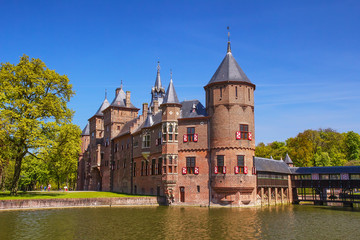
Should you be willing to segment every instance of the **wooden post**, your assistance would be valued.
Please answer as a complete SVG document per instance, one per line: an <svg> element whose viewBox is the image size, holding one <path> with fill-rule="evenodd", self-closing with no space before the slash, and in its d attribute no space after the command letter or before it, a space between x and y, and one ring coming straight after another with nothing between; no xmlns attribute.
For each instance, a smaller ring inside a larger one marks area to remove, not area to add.
<svg viewBox="0 0 360 240"><path fill-rule="evenodd" d="M278 204L278 188L273 189L275 190L275 204Z"/></svg>
<svg viewBox="0 0 360 240"><path fill-rule="evenodd" d="M283 205L284 201L284 191L282 187L281 189L281 202Z"/></svg>
<svg viewBox="0 0 360 240"><path fill-rule="evenodd" d="M261 187L261 194L260 192L261 196L261 205L263 205L264 197L264 189L265 188Z"/></svg>
<svg viewBox="0 0 360 240"><path fill-rule="evenodd" d="M272 188L268 187L268 205L272 204L271 203L271 189Z"/></svg>

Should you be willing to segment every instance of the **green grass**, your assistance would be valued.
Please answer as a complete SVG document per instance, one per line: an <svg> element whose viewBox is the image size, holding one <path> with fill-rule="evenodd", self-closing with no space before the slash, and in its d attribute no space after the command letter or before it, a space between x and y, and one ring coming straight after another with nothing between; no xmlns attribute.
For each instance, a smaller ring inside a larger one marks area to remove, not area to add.
<svg viewBox="0 0 360 240"><path fill-rule="evenodd" d="M65 192L57 191L43 192L36 191L32 192L18 192L18 196L10 196L10 192L1 192L0 195L0 200L9 200L32 199L53 199L76 198L102 198L123 197L147 197L149 196L141 195L131 195L119 193L109 192L91 192L93 191L85 192L78 191L72 192Z"/></svg>

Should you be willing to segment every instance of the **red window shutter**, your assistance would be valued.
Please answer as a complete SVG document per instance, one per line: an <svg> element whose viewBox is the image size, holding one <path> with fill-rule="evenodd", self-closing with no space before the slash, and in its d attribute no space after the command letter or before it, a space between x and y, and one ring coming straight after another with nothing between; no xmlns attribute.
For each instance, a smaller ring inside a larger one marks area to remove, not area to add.
<svg viewBox="0 0 360 240"><path fill-rule="evenodd" d="M183 137L183 142L188 142L188 137L186 133Z"/></svg>
<svg viewBox="0 0 360 240"><path fill-rule="evenodd" d="M252 140L252 133L250 132L248 132L248 140Z"/></svg>
<svg viewBox="0 0 360 240"><path fill-rule="evenodd" d="M226 174L226 166L223 166L223 174Z"/></svg>
<svg viewBox="0 0 360 240"><path fill-rule="evenodd" d="M194 142L197 142L198 140L198 134L194 134Z"/></svg>
<svg viewBox="0 0 360 240"><path fill-rule="evenodd" d="M216 165L214 168L214 173L217 174L218 174L218 167Z"/></svg>
<svg viewBox="0 0 360 240"><path fill-rule="evenodd" d="M234 169L235 174L239 174L239 167L237 166L235 166Z"/></svg>
<svg viewBox="0 0 360 240"><path fill-rule="evenodd" d="M194 174L197 174L195 175L199 174L199 167L195 167L194 170Z"/></svg>
<svg viewBox="0 0 360 240"><path fill-rule="evenodd" d="M248 174L248 167L246 166L244 166L244 174Z"/></svg>
<svg viewBox="0 0 360 240"><path fill-rule="evenodd" d="M182 174L185 175L187 174L187 169L188 168L184 167L182 169Z"/></svg>
<svg viewBox="0 0 360 240"><path fill-rule="evenodd" d="M241 138L241 133L242 132L238 131L236 133L236 140L240 140Z"/></svg>

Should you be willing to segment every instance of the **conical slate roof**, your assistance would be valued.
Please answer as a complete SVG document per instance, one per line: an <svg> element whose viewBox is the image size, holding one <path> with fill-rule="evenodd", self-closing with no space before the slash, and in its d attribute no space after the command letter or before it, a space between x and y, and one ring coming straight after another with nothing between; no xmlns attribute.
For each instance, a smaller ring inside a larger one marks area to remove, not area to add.
<svg viewBox="0 0 360 240"><path fill-rule="evenodd" d="M284 162L288 164L293 164L293 163L291 159L288 154L287 152L286 155Z"/></svg>
<svg viewBox="0 0 360 240"><path fill-rule="evenodd" d="M95 116L103 116L103 115L102 111L106 109L110 104L107 99L106 97L103 102L95 114Z"/></svg>
<svg viewBox="0 0 360 240"><path fill-rule="evenodd" d="M141 127L145 128L150 127L154 124L153 117L151 111L149 111L147 115L147 117L145 121L143 126Z"/></svg>
<svg viewBox="0 0 360 240"><path fill-rule="evenodd" d="M90 127L88 122L87 124L83 130L81 135L84 136L89 136L90 134Z"/></svg>
<svg viewBox="0 0 360 240"><path fill-rule="evenodd" d="M179 104L179 101L174 87L172 79L171 79L167 90L163 101L163 104L171 103L175 103Z"/></svg>
<svg viewBox="0 0 360 240"><path fill-rule="evenodd" d="M214 83L218 82L233 81L252 83L251 82L238 64L233 56L231 52L230 42L228 42L228 51L225 57L216 71L209 82L208 81L208 85Z"/></svg>

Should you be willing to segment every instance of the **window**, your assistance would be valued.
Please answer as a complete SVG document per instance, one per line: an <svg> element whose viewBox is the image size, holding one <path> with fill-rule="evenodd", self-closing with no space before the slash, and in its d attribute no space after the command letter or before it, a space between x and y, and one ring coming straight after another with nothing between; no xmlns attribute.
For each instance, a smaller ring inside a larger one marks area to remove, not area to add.
<svg viewBox="0 0 360 240"><path fill-rule="evenodd" d="M149 163L150 162L146 161L145 166L145 174L147 177L148 173L148 167Z"/></svg>
<svg viewBox="0 0 360 240"><path fill-rule="evenodd" d="M157 145L161 145L163 143L161 142L162 132L160 131L158 132Z"/></svg>
<svg viewBox="0 0 360 240"><path fill-rule="evenodd" d="M145 163L143 160L141 163L141 176L144 176L144 167Z"/></svg>
<svg viewBox="0 0 360 240"><path fill-rule="evenodd" d="M167 132L167 127L166 123L163 123L163 141L166 142L167 140L166 134Z"/></svg>
<svg viewBox="0 0 360 240"><path fill-rule="evenodd" d="M156 159L152 159L151 170L151 175L155 175L156 161Z"/></svg>
<svg viewBox="0 0 360 240"><path fill-rule="evenodd" d="M115 147L114 152L118 152L118 144L115 144Z"/></svg>
<svg viewBox="0 0 360 240"><path fill-rule="evenodd" d="M120 162L121 161L117 160L117 169L120 169Z"/></svg>
<svg viewBox="0 0 360 240"><path fill-rule="evenodd" d="M138 140L135 140L134 145L133 144L134 148L137 147L138 147Z"/></svg>
<svg viewBox="0 0 360 240"><path fill-rule="evenodd" d="M190 174L194 174L196 162L195 157L186 157L186 163L187 173Z"/></svg>
<svg viewBox="0 0 360 240"><path fill-rule="evenodd" d="M162 158L159 158L158 161L158 174L161 175L162 173Z"/></svg>
<svg viewBox="0 0 360 240"><path fill-rule="evenodd" d="M223 173L224 165L224 155L217 155L217 163L218 171L219 173Z"/></svg>
<svg viewBox="0 0 360 240"><path fill-rule="evenodd" d="M250 87L248 90L248 99L250 102Z"/></svg>
<svg viewBox="0 0 360 240"><path fill-rule="evenodd" d="M244 162L244 160L245 156L243 155L238 155L237 158L237 165L239 169L239 173L242 173L240 174L244 173L244 165L245 167Z"/></svg>
<svg viewBox="0 0 360 240"><path fill-rule="evenodd" d="M222 98L222 87L220 87L220 98Z"/></svg>
<svg viewBox="0 0 360 240"><path fill-rule="evenodd" d="M248 125L242 124L240 124L240 129L241 139L248 139L248 138L249 134L248 136L249 130Z"/></svg>
<svg viewBox="0 0 360 240"><path fill-rule="evenodd" d="M197 185L197 192L200 193L200 187L201 186Z"/></svg>
<svg viewBox="0 0 360 240"><path fill-rule="evenodd" d="M123 164L123 168L126 168L126 159L124 159Z"/></svg>
<svg viewBox="0 0 360 240"><path fill-rule="evenodd" d="M133 171L133 175L135 178L136 174L136 162L134 162ZM136 186L135 185L135 187L136 187Z"/></svg>
<svg viewBox="0 0 360 240"><path fill-rule="evenodd" d="M145 148L149 148L150 146L150 134L149 132L145 132L143 135L142 147Z"/></svg>
<svg viewBox="0 0 360 240"><path fill-rule="evenodd" d="M188 127L187 130L187 138L189 142L193 142L194 141L195 127Z"/></svg>
<svg viewBox="0 0 360 240"><path fill-rule="evenodd" d="M320 180L328 180L329 179L329 175L325 174L320 174Z"/></svg>
<svg viewBox="0 0 360 240"><path fill-rule="evenodd" d="M237 99L238 96L238 89L236 85L235 90L235 95Z"/></svg>

